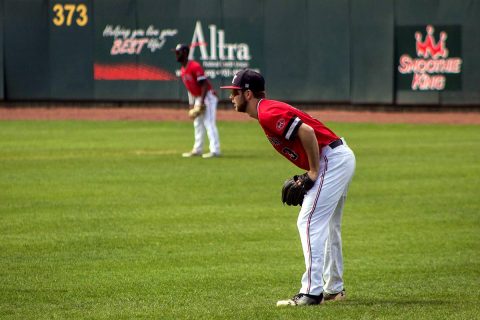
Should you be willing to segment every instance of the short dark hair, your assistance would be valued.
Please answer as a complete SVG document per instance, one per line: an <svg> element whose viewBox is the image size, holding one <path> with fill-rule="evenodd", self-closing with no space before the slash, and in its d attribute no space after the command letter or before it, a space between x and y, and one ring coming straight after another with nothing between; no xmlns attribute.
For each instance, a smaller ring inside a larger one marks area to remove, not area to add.
<svg viewBox="0 0 480 320"><path fill-rule="evenodd" d="M179 44L178 44L174 50L178 52L182 52L183 51L187 52L187 54L189 53L190 49L190 48L187 44L183 44L181 43Z"/></svg>
<svg viewBox="0 0 480 320"><path fill-rule="evenodd" d="M267 96L266 95L265 91L252 91L253 95L256 99L263 99Z"/></svg>

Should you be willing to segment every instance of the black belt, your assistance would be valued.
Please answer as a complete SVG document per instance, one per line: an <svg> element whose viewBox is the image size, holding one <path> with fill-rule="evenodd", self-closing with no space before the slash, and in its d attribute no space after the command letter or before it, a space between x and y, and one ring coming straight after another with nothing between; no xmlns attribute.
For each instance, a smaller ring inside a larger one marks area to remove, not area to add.
<svg viewBox="0 0 480 320"><path fill-rule="evenodd" d="M329 146L332 150L333 149L341 145L343 145L343 143L342 139L337 139L339 140L336 140L330 143Z"/></svg>

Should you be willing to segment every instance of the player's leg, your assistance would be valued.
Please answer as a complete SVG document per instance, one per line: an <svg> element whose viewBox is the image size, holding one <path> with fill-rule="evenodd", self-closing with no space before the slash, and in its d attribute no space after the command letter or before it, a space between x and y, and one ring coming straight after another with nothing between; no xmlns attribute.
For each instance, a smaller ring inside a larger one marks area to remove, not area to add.
<svg viewBox="0 0 480 320"><path fill-rule="evenodd" d="M316 295L323 292L323 277L325 246L329 232L329 223L345 190L353 174L354 166L354 160L353 153L344 155L342 150L334 150L329 148L322 153L322 158L320 166L320 174L314 186L306 195L299 216L298 225L305 257L306 270L302 278L302 288L301 293L307 293Z"/></svg>
<svg viewBox="0 0 480 320"><path fill-rule="evenodd" d="M301 240L305 263L305 271L302 276L300 293L308 294L318 296L323 293L323 284L322 273L324 257L323 256L323 249L326 239L328 227L328 218L329 216L327 212L318 213L317 210L313 209L313 213L307 210L301 210L297 224Z"/></svg>
<svg viewBox="0 0 480 320"><path fill-rule="evenodd" d="M347 195L349 185L352 178L355 166L355 159L353 153L348 147L342 147L337 155L332 155L332 157L342 157L338 167L339 175L338 181L344 183L344 189L339 199L334 212L329 222L328 235L325 247L325 259L323 271L324 281L324 292L325 300L341 300L345 299L344 285L343 280L343 258L342 251L341 228L341 223L344 205Z"/></svg>
<svg viewBox="0 0 480 320"><path fill-rule="evenodd" d="M209 147L210 153L203 156L208 157L217 156L221 154L220 147L220 141L218 131L216 124L216 113L217 109L218 99L212 92L208 92L205 100L206 110L204 114L204 119L203 117L204 124L209 140Z"/></svg>
<svg viewBox="0 0 480 320"><path fill-rule="evenodd" d="M183 153L182 156L185 157L190 157L201 156L203 151L204 137L205 128L204 126L203 119L203 115L200 115L193 120L194 132L194 144L192 150L188 152Z"/></svg>
<svg viewBox="0 0 480 320"><path fill-rule="evenodd" d="M194 126L194 142L193 151L197 153L202 153L203 151L204 138L205 134L205 130L204 121L203 122L204 115L200 115L195 118L193 122Z"/></svg>
<svg viewBox="0 0 480 320"><path fill-rule="evenodd" d="M320 175L314 185L305 196L297 221L297 225L301 240L304 256L306 269L302 277L302 286L300 293L315 295L322 295L323 287L322 271L324 262L323 251L324 246L328 233L328 221L334 209L333 203L328 203L326 196L325 184L325 179L328 178L326 158L322 157L320 165Z"/></svg>
<svg viewBox="0 0 480 320"><path fill-rule="evenodd" d="M327 240L325 246L325 259L323 272L324 282L324 291L327 297L334 294L341 293L344 288L343 279L343 260L342 251L341 228L341 222L344 202L346 194L342 195L330 220L328 230L329 230Z"/></svg>
<svg viewBox="0 0 480 320"><path fill-rule="evenodd" d="M203 148L205 136L204 115L202 114L195 118L193 122L194 128L194 144L192 152L199 153L201 154L203 152ZM200 97L196 97L195 100L195 104L200 104Z"/></svg>
<svg viewBox="0 0 480 320"><path fill-rule="evenodd" d="M320 167L320 175L314 185L305 196L303 202L297 221L297 225L300 236L305 262L306 270L301 279L302 286L299 293L294 296L290 299L277 301L277 306L319 305L323 302L322 292L323 288L322 270L323 264L323 249L328 229L328 222L329 218L328 209L318 212L318 208L323 200L321 196L324 179L326 171L326 163L321 160ZM334 211L333 207L330 211Z"/></svg>

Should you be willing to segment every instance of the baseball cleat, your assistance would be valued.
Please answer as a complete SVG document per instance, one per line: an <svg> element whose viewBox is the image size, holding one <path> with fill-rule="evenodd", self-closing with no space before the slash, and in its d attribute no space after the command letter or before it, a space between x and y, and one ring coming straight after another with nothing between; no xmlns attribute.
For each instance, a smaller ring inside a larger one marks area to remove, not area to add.
<svg viewBox="0 0 480 320"><path fill-rule="evenodd" d="M286 300L282 300L278 301L276 306L278 307L291 306L302 306L315 305L319 305L323 303L323 295L318 296L310 295L299 293L290 299Z"/></svg>
<svg viewBox="0 0 480 320"><path fill-rule="evenodd" d="M192 151L188 152L184 153L183 152L182 157L187 158L199 156L203 155L200 153L202 152L197 152Z"/></svg>
<svg viewBox="0 0 480 320"><path fill-rule="evenodd" d="M204 159L209 158L220 157L220 154L218 153L209 152L209 153L204 154L203 153L202 158L206 158Z"/></svg>
<svg viewBox="0 0 480 320"><path fill-rule="evenodd" d="M341 301L346 300L346 292L344 288L343 290L337 293L331 294L325 292L324 295L324 300L327 301Z"/></svg>

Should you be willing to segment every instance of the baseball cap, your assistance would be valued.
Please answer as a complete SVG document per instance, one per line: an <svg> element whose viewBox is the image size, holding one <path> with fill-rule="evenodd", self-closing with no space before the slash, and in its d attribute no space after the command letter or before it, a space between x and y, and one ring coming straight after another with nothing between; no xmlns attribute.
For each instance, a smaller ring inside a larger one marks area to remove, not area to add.
<svg viewBox="0 0 480 320"><path fill-rule="evenodd" d="M189 51L190 49L188 45L186 44L181 43L177 44L177 45L174 50L171 51L181 51L185 50Z"/></svg>
<svg viewBox="0 0 480 320"><path fill-rule="evenodd" d="M245 90L249 89L256 92L265 91L265 81L262 75L259 73L250 69L243 69L235 74L232 81L232 85L228 86L223 86L219 88L224 89L240 89Z"/></svg>

